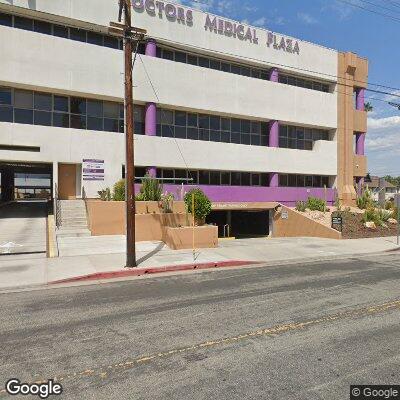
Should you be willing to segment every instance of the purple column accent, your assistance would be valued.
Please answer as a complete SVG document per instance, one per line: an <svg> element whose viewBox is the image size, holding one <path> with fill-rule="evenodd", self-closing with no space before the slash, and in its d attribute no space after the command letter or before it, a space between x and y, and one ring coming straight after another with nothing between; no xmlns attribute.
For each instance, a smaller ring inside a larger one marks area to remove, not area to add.
<svg viewBox="0 0 400 400"><path fill-rule="evenodd" d="M270 173L269 176L269 186L274 188L279 187L279 177L278 173Z"/></svg>
<svg viewBox="0 0 400 400"><path fill-rule="evenodd" d="M145 107L145 135L152 136L156 136L157 124L157 111L156 104L154 103L147 103Z"/></svg>
<svg viewBox="0 0 400 400"><path fill-rule="evenodd" d="M270 78L269 80L273 82L278 82L279 80L279 72L277 68L272 68L270 72Z"/></svg>
<svg viewBox="0 0 400 400"><path fill-rule="evenodd" d="M156 167L148 167L146 171L149 176L153 178L155 178L157 173L157 171Z"/></svg>
<svg viewBox="0 0 400 400"><path fill-rule="evenodd" d="M356 109L360 111L364 111L365 107L365 89L361 88L360 88L356 90Z"/></svg>
<svg viewBox="0 0 400 400"><path fill-rule="evenodd" d="M356 133L356 155L365 155L365 133Z"/></svg>
<svg viewBox="0 0 400 400"><path fill-rule="evenodd" d="M279 147L279 121L270 121L269 126L269 147Z"/></svg>
<svg viewBox="0 0 400 400"><path fill-rule="evenodd" d="M145 53L146 56L155 57L157 56L157 48L156 41L152 39L149 39L146 44Z"/></svg>
<svg viewBox="0 0 400 400"><path fill-rule="evenodd" d="M269 147L275 147L275 148L279 147L279 122L277 121L270 121L269 128ZM278 173L272 172L271 172L269 176L269 186L272 187L279 187L279 177Z"/></svg>

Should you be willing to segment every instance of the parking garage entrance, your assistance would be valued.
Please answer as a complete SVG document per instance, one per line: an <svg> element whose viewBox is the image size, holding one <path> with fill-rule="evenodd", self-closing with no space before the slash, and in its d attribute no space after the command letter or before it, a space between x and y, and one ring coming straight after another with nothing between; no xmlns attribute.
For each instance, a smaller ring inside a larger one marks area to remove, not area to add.
<svg viewBox="0 0 400 400"><path fill-rule="evenodd" d="M278 203L214 203L212 211L207 218L205 222L218 226L218 235L220 238L229 237L241 238L264 237L269 236L271 229L271 217L273 209Z"/></svg>
<svg viewBox="0 0 400 400"><path fill-rule="evenodd" d="M18 162L14 163L4 162L0 162L0 202L5 202L23 200L52 200L52 164L28 163Z"/></svg>

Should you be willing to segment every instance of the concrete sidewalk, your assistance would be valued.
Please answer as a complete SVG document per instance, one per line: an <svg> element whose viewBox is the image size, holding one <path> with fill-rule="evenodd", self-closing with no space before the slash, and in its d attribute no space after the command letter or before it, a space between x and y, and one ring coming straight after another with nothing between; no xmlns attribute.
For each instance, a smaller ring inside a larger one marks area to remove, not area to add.
<svg viewBox="0 0 400 400"><path fill-rule="evenodd" d="M336 240L316 238L293 238L230 240L220 242L219 247L214 249L202 249L196 252L196 264L223 262L234 260L239 261L243 260L271 264L301 261L308 261L385 252L398 249L395 237L342 240ZM0 289L8 289L44 285L54 282L80 276L112 271L119 271L124 270L125 255L121 252L109 254L91 254L92 249L88 248L88 254L48 259L27 255L0 256ZM193 264L193 255L191 250L172 251L161 242L142 242L137 244L137 255L139 267L154 268L162 268L167 265L171 266L189 264ZM99 237L103 245L107 238Z"/></svg>

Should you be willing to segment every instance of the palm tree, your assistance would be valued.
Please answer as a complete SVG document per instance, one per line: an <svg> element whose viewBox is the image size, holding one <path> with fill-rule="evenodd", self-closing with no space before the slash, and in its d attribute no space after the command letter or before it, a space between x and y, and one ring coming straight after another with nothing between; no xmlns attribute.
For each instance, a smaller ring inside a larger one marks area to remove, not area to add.
<svg viewBox="0 0 400 400"><path fill-rule="evenodd" d="M370 102L366 102L364 106L364 108L366 112L370 112L373 111L373 107L371 103Z"/></svg>

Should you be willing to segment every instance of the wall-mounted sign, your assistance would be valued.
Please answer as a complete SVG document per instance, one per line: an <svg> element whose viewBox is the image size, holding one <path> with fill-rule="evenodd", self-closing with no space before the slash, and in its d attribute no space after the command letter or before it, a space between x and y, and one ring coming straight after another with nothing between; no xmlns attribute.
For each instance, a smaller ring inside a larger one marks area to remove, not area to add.
<svg viewBox="0 0 400 400"><path fill-rule="evenodd" d="M90 159L84 159L82 165L82 177L83 181L104 181L104 160Z"/></svg>
<svg viewBox="0 0 400 400"><path fill-rule="evenodd" d="M281 219L285 219L285 220L289 219L289 215L288 211L282 211L281 215Z"/></svg>
<svg viewBox="0 0 400 400"><path fill-rule="evenodd" d="M254 44L258 46L260 42L268 48L292 54L300 55L300 46L297 40L276 34L270 31L260 30L248 26L244 24L226 20L209 14L205 14L204 28L206 32L211 32ZM154 0L134 0L132 4L135 11L141 13L145 12L151 16L157 16L161 19L165 18L171 22L175 22L191 26L194 24L194 20L193 11L180 6L162 1ZM262 40L259 39L259 31L263 36Z"/></svg>

